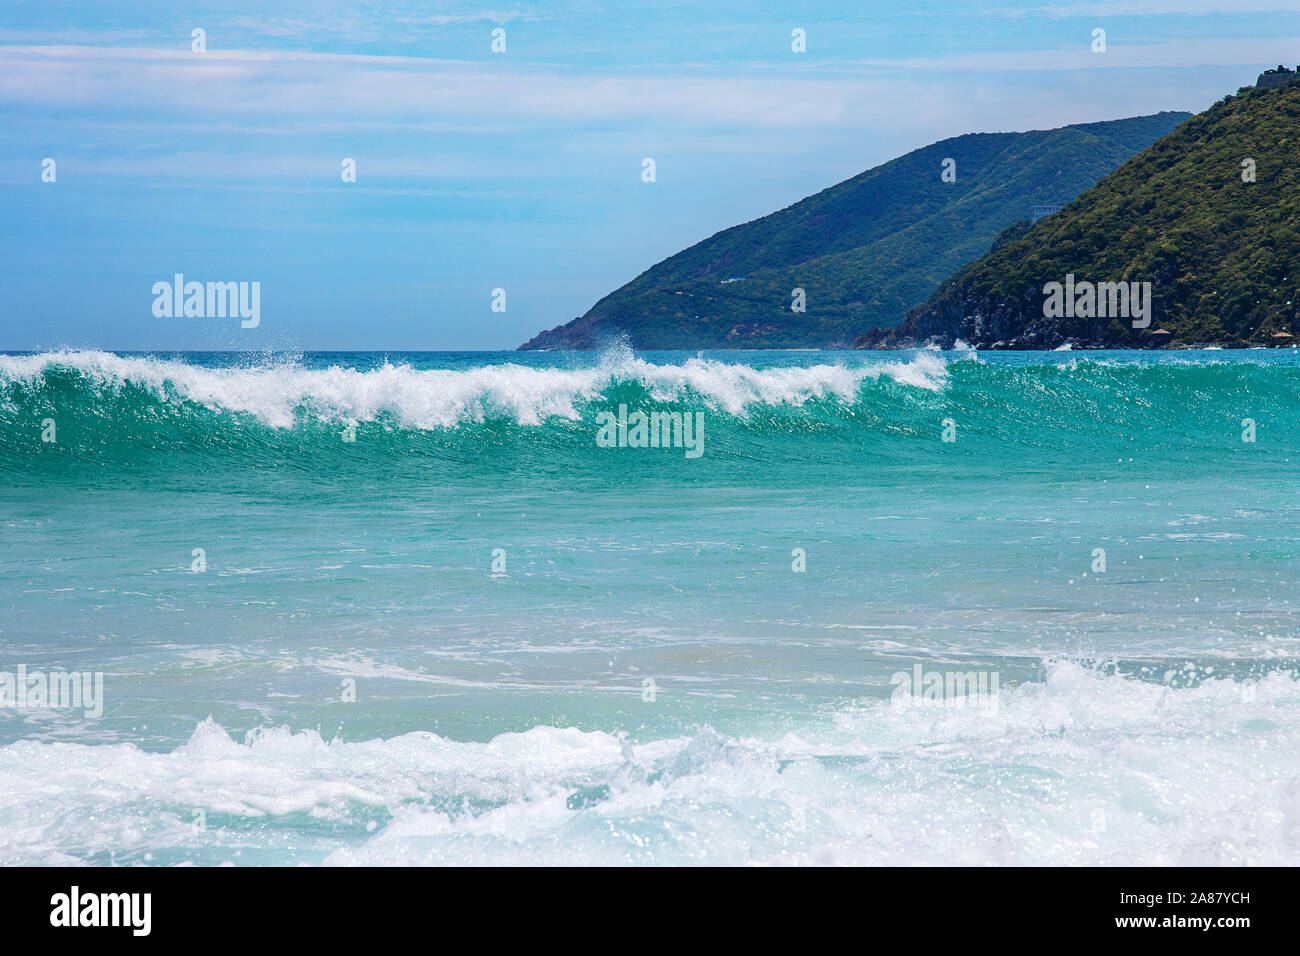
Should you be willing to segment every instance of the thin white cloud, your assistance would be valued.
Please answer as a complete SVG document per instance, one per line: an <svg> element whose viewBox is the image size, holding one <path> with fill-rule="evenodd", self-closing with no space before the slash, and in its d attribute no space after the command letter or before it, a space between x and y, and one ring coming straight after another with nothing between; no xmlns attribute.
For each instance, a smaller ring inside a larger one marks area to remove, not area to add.
<svg viewBox="0 0 1300 956"><path fill-rule="evenodd" d="M1299 38L1180 41L1130 45L1114 36L1107 54L1093 54L1082 40L1078 49L967 53L935 58L876 58L833 67L784 71L766 65L751 69L677 68L673 72L501 65L425 58L255 50L192 52L185 50L80 46L0 46L0 102L27 107L175 116L218 123L236 118L247 125L313 123L317 127L358 125L419 128L453 125L490 130L593 124L628 126L643 123L719 128L822 129L839 125L863 125L864 118L889 119L906 127L912 115L935 116L976 94L958 88L992 89L1012 83L1005 75L1028 71L1048 73L1090 71L1098 82L1131 83L1115 76L1134 69L1212 67L1241 69L1241 82L1252 81L1255 70L1287 60L1300 46ZM1203 80L1192 87L1211 93Z"/></svg>
<svg viewBox="0 0 1300 956"><path fill-rule="evenodd" d="M449 116L478 116L489 122L595 122L657 117L709 124L819 126L841 120L848 106L844 93L821 80L795 77L588 72L554 68L512 68L419 58L268 51L211 51L201 54L180 51L62 46L0 48L0 101L33 106L171 110L217 116L226 114L407 119L417 121Z"/></svg>
<svg viewBox="0 0 1300 956"><path fill-rule="evenodd" d="M1204 16L1220 14L1233 15L1247 14L1298 13L1296 0L1093 0L1095 1L1069 4L1054 4L1038 8L1034 12L1061 18L1116 16ZM1018 13L1025 12L1025 7L1016 7Z"/></svg>
<svg viewBox="0 0 1300 956"><path fill-rule="evenodd" d="M358 155L372 179L426 184L563 176L564 171L655 156L668 163L713 156L743 165L758 155L767 164L816 165L850 174L913 148L963 133L1045 128L1171 109L1202 109L1237 85L1236 73L1149 70L1208 62L1240 71L1244 83L1294 40L1118 45L1108 54L1044 52L970 54L949 58L867 60L851 68L783 70L769 64L746 68L696 67L665 72L470 63L425 58L274 51L212 51L70 46L0 47L0 105L27 110L17 131L35 144L71 127L81 131L61 154L91 175L164 177L197 181L308 182L337 175L335 155ZM30 178L25 159L5 177Z"/></svg>
<svg viewBox="0 0 1300 956"><path fill-rule="evenodd" d="M439 26L478 23L507 24L511 22L521 22L538 21L548 19L546 14L533 10L480 10L480 11L456 13L440 13L400 16L393 17L394 22L410 24L419 24Z"/></svg>
<svg viewBox="0 0 1300 956"><path fill-rule="evenodd" d="M947 72L1038 71L1047 72L1099 69L1197 68L1204 67L1265 67L1300 59L1300 37L1182 40L1154 43L1130 42L1130 38L1116 31L1108 33L1108 44L1106 53L1092 53L1090 36L1084 34L1076 47L1038 50L970 52L941 57L879 58L859 60L856 65L881 69L932 70Z"/></svg>

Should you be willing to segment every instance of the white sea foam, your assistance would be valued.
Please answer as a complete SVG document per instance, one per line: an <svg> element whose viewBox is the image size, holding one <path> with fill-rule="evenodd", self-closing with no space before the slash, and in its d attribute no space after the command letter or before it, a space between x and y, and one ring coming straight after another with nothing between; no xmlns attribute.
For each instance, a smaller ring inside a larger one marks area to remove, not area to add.
<svg viewBox="0 0 1300 956"><path fill-rule="evenodd" d="M312 731L265 730L238 744L210 720L200 725L189 742L170 753L146 753L131 745L15 743L0 749L0 859L7 863L73 862L108 850L137 855L210 847L237 863L239 850L263 849L279 861L337 864L546 863L1217 864L1293 864L1300 859L1300 682L1278 673L1252 687L1222 679L1176 689L1056 663L1044 682L1003 689L999 711L898 709L878 700L841 708L778 739L731 739L706 728L690 736L631 745L615 734L543 727L472 744L421 732L357 743L328 742ZM212 826L199 834L188 824L194 808L263 821L257 828ZM301 830L303 816L344 826ZM370 833L359 820L380 819Z"/></svg>
<svg viewBox="0 0 1300 956"><path fill-rule="evenodd" d="M455 370L434 370L387 364L367 371L338 367L312 370L294 362L235 368L207 368L169 359L128 356L96 351L51 352L32 356L0 356L0 387L15 380L38 385L53 368L75 369L103 390L130 384L147 389L163 400L188 400L215 410L246 413L273 427L291 427L300 413L328 421L365 422L389 415L404 427L427 429L451 427L461 422L506 419L532 426L554 417L577 421L583 404L599 398L605 389L621 383L640 383L657 401L700 400L709 407L739 416L754 406L799 405L811 399L832 398L852 404L863 381L885 377L916 389L939 390L948 378L943 356L924 352L909 361L866 360L850 365L760 368L697 357L678 365L650 363L621 348L603 354L597 364L578 368L532 367L510 363Z"/></svg>

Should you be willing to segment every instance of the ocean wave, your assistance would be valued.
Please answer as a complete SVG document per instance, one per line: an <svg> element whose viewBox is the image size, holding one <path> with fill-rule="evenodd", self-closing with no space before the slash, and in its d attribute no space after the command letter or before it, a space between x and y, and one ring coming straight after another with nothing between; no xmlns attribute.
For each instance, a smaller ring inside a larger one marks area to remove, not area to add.
<svg viewBox="0 0 1300 956"><path fill-rule="evenodd" d="M338 423L372 422L385 417L408 429L444 429L466 422L505 420L534 427L552 418L579 420L583 404L594 402L621 385L639 386L656 402L697 401L714 410L741 417L754 406L799 406L811 400L830 398L851 405L864 381L885 377L906 386L935 391L947 380L947 362L939 355L924 352L909 360L856 365L761 368L694 357L679 365L649 363L623 348L604 353L596 364L579 368L539 368L507 363L464 369L417 369L408 364L387 364L369 371L340 367L313 369L294 362L227 368L200 366L173 359L128 356L96 351L52 352L29 356L0 356L0 386L11 409L17 387L38 391L60 374L73 374L97 396L108 396L134 386L160 402L193 403L214 411L246 413L268 426L291 429L302 417Z"/></svg>
<svg viewBox="0 0 1300 956"><path fill-rule="evenodd" d="M149 753L132 746L20 742L0 748L0 859L11 864L179 860L256 863L258 848L282 850L278 824L295 825L296 861L333 864L716 863L1289 865L1300 852L1300 681L1281 671L1249 685L1222 678L1177 688L1054 661L1044 681L1003 688L997 711L900 709L878 700L847 704L776 739L730 738L704 726L690 736L633 742L621 734L543 726L477 743L418 733L360 742L326 741L316 731L258 730L240 744L210 719L199 725L189 742L169 753ZM63 811L55 818L44 811L53 800Z"/></svg>
<svg viewBox="0 0 1300 956"><path fill-rule="evenodd" d="M788 355L738 361L700 355L675 362L616 348L598 356L568 355L476 364L468 357L437 359L454 367L418 368L421 359L362 357L363 367L316 367L300 358L221 367L177 358L76 351L0 357L0 471L77 476L94 469L111 479L148 470L177 474L201 467L232 476L251 468L308 472L325 478L342 473L426 476L432 467L457 476L484 469L503 475L520 466L557 476L661 474L672 455L611 456L596 441L600 413L619 409L702 413L709 465L828 468L869 460L879 480L916 481L906 470L931 468L942 459L955 481L964 469L1031 470L1069 459L1095 466L1129 460L1147 468L1174 461L1225 473L1277 465L1300 449L1300 422L1293 413L1300 390L1300 367L1291 355L1195 363L1176 356L984 358L973 351L848 355L833 363ZM57 426L57 443L44 441L43 422Z"/></svg>

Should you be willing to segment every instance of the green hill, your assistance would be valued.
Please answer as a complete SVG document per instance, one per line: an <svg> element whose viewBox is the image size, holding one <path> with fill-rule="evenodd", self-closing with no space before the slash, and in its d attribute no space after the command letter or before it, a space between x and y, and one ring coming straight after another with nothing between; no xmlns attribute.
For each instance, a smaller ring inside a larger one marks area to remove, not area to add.
<svg viewBox="0 0 1300 956"><path fill-rule="evenodd" d="M600 347L616 334L625 333L636 348L768 348L846 345L872 326L896 324L956 269L987 251L1000 231L1029 215L1034 204L1063 204L1186 120L1190 114L1167 112L1156 115L1030 132L962 135L912 152L762 218L723 231L661 262L595 304L586 315L535 337L520 348L584 349ZM956 182L941 182L942 162L956 159ZM806 313L791 311L793 289L805 289Z"/></svg>
<svg viewBox="0 0 1300 956"><path fill-rule="evenodd" d="M1286 333L1300 333L1300 82L1274 89L1246 88L1200 114L1119 168L1062 210L1032 226L1024 222L1008 229L988 254L960 271L898 328L876 330L860 338L860 346L908 345L929 340L1022 348L1050 348L1069 341L1086 346L1134 346L1168 344L1290 344ZM1100 314L1045 318L1046 283L1063 282L1072 274L1076 282L1151 282L1152 311L1148 328L1135 330L1131 317ZM1243 182L1244 159L1254 160L1256 182Z"/></svg>

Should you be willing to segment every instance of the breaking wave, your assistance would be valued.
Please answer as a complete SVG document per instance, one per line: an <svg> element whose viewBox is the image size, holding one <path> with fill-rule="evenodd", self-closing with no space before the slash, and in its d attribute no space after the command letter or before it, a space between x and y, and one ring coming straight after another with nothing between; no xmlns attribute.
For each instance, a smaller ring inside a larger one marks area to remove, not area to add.
<svg viewBox="0 0 1300 956"><path fill-rule="evenodd" d="M846 704L777 739L730 738L705 727L690 736L634 742L622 734L542 726L476 744L419 732L361 742L327 741L314 731L259 730L239 744L211 719L171 753L148 753L133 746L19 742L0 748L0 856L7 864L143 862L255 863L278 846L274 823L315 821L295 836L300 861L330 864L911 864L1292 865L1300 853L1300 681L1280 671L1249 686L1222 678L1176 689L1059 662L1049 665L1045 680L1004 689L998 712L898 710L879 700Z"/></svg>

